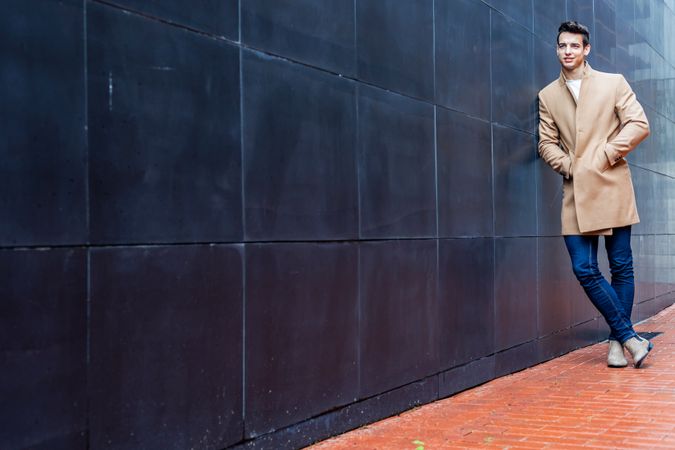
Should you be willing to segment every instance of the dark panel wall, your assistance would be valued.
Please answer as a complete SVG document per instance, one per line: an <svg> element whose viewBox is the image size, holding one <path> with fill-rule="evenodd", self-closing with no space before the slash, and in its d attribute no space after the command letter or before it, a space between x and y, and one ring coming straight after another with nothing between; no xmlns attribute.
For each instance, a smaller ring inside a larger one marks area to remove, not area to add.
<svg viewBox="0 0 675 450"><path fill-rule="evenodd" d="M0 246L43 245L75 245L87 242L87 174L86 111L84 15L82 2L71 1L58 3L48 0L41 0L31 3L16 0L3 5L4 11L0 20L0 51L3 56L0 71L0 87L2 94L0 117L3 138L0 144L0 181Z"/></svg>
<svg viewBox="0 0 675 450"><path fill-rule="evenodd" d="M150 19L96 3L87 6L87 69L90 205L89 239L92 244L110 244L237 241L242 239L241 187L239 51L232 45ZM203 70L206 62L210 70Z"/></svg>
<svg viewBox="0 0 675 450"><path fill-rule="evenodd" d="M91 0L9 0L0 17L0 217L0 448L86 449L293 448L448 395L605 338L608 330L573 278L560 232L561 179L536 157L536 92L559 74L554 47L557 24L568 17L588 24L592 35L591 65L600 70L621 72L630 81L650 119L653 134L629 157L642 220L633 235L637 284L633 319L642 320L675 302L675 160L669 151L675 136L675 12L669 0L355 0L197 0L186 9L181 1Z"/></svg>
<svg viewBox="0 0 675 450"><path fill-rule="evenodd" d="M89 368L88 372L90 444L92 448L219 448L240 438L242 422L241 362L242 354L242 245L191 245L174 246L94 248L90 250L89 329Z"/></svg>

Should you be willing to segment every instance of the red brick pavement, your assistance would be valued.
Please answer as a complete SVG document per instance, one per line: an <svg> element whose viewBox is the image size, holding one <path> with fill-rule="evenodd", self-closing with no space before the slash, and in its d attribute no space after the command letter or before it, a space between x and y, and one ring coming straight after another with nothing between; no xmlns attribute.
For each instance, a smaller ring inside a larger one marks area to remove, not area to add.
<svg viewBox="0 0 675 450"><path fill-rule="evenodd" d="M662 332L651 340L656 346L640 368L609 369L606 365L607 342L584 348L518 373L503 377L446 399L429 404L314 445L312 450L333 449L399 449L422 450L470 448L531 449L675 449L675 305L637 326L639 332Z"/></svg>

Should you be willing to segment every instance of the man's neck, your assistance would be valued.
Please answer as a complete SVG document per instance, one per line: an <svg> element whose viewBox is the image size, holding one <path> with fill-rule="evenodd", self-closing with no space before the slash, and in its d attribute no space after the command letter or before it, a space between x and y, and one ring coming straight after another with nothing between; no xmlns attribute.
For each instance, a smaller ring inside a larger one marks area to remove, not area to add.
<svg viewBox="0 0 675 450"><path fill-rule="evenodd" d="M566 80L578 80L583 78L585 63L572 70L568 70L563 67L562 69L564 76Z"/></svg>

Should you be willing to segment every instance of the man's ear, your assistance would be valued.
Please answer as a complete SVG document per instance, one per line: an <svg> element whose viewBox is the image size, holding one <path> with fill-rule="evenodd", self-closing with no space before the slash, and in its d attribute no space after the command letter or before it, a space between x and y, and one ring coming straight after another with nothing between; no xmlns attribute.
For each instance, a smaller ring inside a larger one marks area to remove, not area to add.
<svg viewBox="0 0 675 450"><path fill-rule="evenodd" d="M583 52L584 56L588 56L590 52L591 48L591 46L592 45L588 44L584 47Z"/></svg>

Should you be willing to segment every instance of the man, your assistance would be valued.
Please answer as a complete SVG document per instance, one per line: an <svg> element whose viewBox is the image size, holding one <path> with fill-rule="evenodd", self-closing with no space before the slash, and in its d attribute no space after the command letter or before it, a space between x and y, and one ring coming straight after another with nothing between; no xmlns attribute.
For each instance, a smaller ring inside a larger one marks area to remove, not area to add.
<svg viewBox="0 0 675 450"><path fill-rule="evenodd" d="M610 328L608 363L609 367L626 367L624 348L631 354L634 366L638 369L652 347L651 343L637 335L631 323L631 315L634 293L633 263L630 242L631 226L639 221L629 167L624 157L649 135L649 126L643 110L623 75L595 72L585 60L591 50L588 28L576 22L563 22L558 29L557 53L561 68L561 76L539 92L539 153L544 161L563 176L562 232L572 263L574 273L591 301L604 317ZM596 265L599 235L604 236L611 272L611 286L604 278Z"/></svg>

